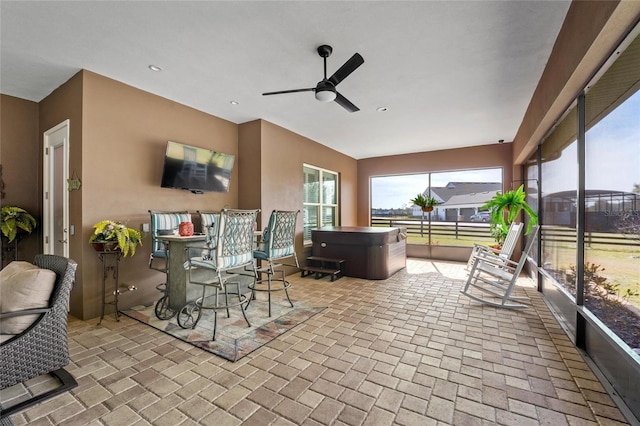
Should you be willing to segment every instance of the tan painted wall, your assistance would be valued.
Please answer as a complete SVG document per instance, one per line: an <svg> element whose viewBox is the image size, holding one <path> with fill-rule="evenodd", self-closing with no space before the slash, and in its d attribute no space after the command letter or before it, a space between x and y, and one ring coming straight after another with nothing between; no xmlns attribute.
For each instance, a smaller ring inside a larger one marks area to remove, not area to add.
<svg viewBox="0 0 640 426"><path fill-rule="evenodd" d="M237 128L235 124L90 72L83 71L83 207L81 233L83 268L82 281L85 292L85 318L98 316L100 301L101 264L87 241L93 230L91 225L103 219L120 220L137 229L141 229L141 224L149 222L148 210L189 210L195 218L197 210L218 210L226 206L237 207L238 187L238 172L235 166L231 179L231 187L229 193L206 193L199 195L183 190L160 188L166 142L169 140L237 155ZM151 241L147 235L134 258L123 258L120 263L120 282L135 284L139 290L122 297L122 305L126 306L159 298L155 285L164 281L164 275L148 269Z"/></svg>
<svg viewBox="0 0 640 426"><path fill-rule="evenodd" d="M503 180L505 189L510 189L510 184L513 178L512 169L512 143L488 145L474 147L445 150L390 156L362 159L358 161L358 189L357 193L358 205L358 226L370 226L370 177L377 176L444 171L451 171L469 169L503 167Z"/></svg>
<svg viewBox="0 0 640 426"><path fill-rule="evenodd" d="M159 188L166 141L171 140L237 155L237 125L90 72L82 71L40 103L40 134L67 118L71 118L71 172L75 171L82 181L81 190L70 192L71 224L75 225L76 235L70 238L70 256L79 263L76 285L73 292L71 304L72 314L84 319L99 316L101 289L101 265L96 254L88 243L93 224L107 218L122 221L137 229L149 221L148 210L189 210L195 214L195 210L211 210L237 206L238 182L237 168L232 174L230 193L210 193L195 195L187 191ZM155 285L165 280L161 273L149 270L147 262L150 252L150 237L147 236L135 256L120 261L120 283L134 283L140 289L121 298L121 307L159 298Z"/></svg>
<svg viewBox="0 0 640 426"><path fill-rule="evenodd" d="M41 251L41 239L42 199L40 190L41 184L41 168L42 154L39 143L38 120L39 115L37 103L5 95L0 95L0 163L2 167L2 180L4 184L5 197L0 200L1 206L10 205L21 207L28 211L37 221L36 230L21 240L18 247L18 259L32 261L35 255ZM12 253L2 254L5 261L13 260L13 251Z"/></svg>
<svg viewBox="0 0 640 426"><path fill-rule="evenodd" d="M243 159L251 157L252 173L243 170L243 191L253 194L260 189L260 204L251 204L249 200L244 202L247 207L261 208L260 226L264 227L268 221L269 216L274 209L285 210L294 210L301 209L303 202L303 164L309 164L340 173L340 220L342 225L356 225L356 208L357 164L356 160L307 138L264 120L258 120L239 125L240 140L239 144ZM296 244L299 258L303 260L303 219L301 210L298 221ZM244 178L251 178L246 182Z"/></svg>
<svg viewBox="0 0 640 426"><path fill-rule="evenodd" d="M82 126L82 73L77 73L72 78L55 90L40 103L39 138L39 149L42 149L43 141L43 133L69 118L69 150L69 172L72 177L74 172L82 181L82 137L83 133ZM70 299L70 307L72 315L85 319L84 300L85 294L82 282L82 277L84 270L83 258L82 221L82 197L84 193L83 189L69 192L69 216L70 224L75 224L77 232L73 235L68 235L69 247L69 257L78 263L78 268L76 272L76 282L71 292ZM42 171L42 158L38 166ZM42 188L40 184L39 190L42 198Z"/></svg>
<svg viewBox="0 0 640 426"><path fill-rule="evenodd" d="M261 162L262 149L261 138L261 120L257 120L238 125L238 143L239 161L238 160L239 182L238 207L244 209L251 209L258 208L262 205L261 182L262 169ZM258 225L261 226L260 219Z"/></svg>
<svg viewBox="0 0 640 426"><path fill-rule="evenodd" d="M341 225L347 226L356 225L356 211L357 161L328 147L318 144L312 140L266 121L262 121L262 159L263 179L262 183L263 203L263 214L268 216L273 209L283 206L290 208L301 208L303 201L303 193L302 188L304 163L323 168L339 173L340 179L340 217Z"/></svg>

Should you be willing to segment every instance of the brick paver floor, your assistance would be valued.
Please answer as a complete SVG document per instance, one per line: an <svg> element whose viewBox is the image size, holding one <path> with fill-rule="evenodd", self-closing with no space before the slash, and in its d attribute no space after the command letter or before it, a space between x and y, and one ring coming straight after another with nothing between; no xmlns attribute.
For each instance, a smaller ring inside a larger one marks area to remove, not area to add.
<svg viewBox="0 0 640 426"><path fill-rule="evenodd" d="M527 279L522 279L516 293L532 297L531 307L518 312L481 305L460 294L465 278L464 264L408 259L407 268L386 280L374 281L345 277L333 282L291 275L291 298L328 309L234 364L123 316L118 324L111 315L98 327L95 321L69 320L71 363L67 369L78 381L79 387L11 417L15 425L216 425L482 425L605 425L628 424Z"/></svg>

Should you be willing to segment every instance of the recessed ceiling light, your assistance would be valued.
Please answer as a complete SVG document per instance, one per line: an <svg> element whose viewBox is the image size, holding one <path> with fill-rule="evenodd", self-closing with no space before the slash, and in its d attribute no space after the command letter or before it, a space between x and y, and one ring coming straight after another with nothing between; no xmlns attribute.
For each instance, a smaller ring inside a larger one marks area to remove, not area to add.
<svg viewBox="0 0 640 426"><path fill-rule="evenodd" d="M377 110L379 112L384 112L388 111L388 107L378 107Z"/></svg>
<svg viewBox="0 0 640 426"><path fill-rule="evenodd" d="M162 68L158 66L154 65L149 65L148 68L153 71L156 72L158 72L162 70Z"/></svg>
<svg viewBox="0 0 640 426"><path fill-rule="evenodd" d="M231 103L229 104L233 105L237 105L240 103L238 102L233 100L229 102Z"/></svg>

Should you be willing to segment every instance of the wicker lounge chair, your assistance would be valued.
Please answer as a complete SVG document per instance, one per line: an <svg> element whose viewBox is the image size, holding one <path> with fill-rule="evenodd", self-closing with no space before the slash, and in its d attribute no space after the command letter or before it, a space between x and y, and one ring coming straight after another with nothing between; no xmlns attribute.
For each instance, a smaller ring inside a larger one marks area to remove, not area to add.
<svg viewBox="0 0 640 426"><path fill-rule="evenodd" d="M60 387L8 408L3 407L0 417L5 417L41 401L77 386L77 381L63 368L69 364L69 359L67 329L68 309L70 291L75 281L76 262L67 258L54 255L39 255L35 256L34 265L54 271L56 275L55 283L47 307L4 313L0 313L0 319L6 319L29 315L37 315L35 321L22 332L12 336L0 343L0 389L4 389L38 376L49 373L57 377L61 383Z"/></svg>

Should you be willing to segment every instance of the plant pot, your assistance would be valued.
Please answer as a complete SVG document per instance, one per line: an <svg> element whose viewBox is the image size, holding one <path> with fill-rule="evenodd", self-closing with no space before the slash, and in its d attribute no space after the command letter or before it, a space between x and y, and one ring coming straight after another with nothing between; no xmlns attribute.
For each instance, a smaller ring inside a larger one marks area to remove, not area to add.
<svg viewBox="0 0 640 426"><path fill-rule="evenodd" d="M179 225L179 235L182 236L192 236L194 233L194 226L192 222L181 222Z"/></svg>
<svg viewBox="0 0 640 426"><path fill-rule="evenodd" d="M431 206L426 206L421 208L423 212L432 212L434 208Z"/></svg>
<svg viewBox="0 0 640 426"><path fill-rule="evenodd" d="M100 252L105 252L120 251L120 248L117 241L95 241L91 243L95 251Z"/></svg>

